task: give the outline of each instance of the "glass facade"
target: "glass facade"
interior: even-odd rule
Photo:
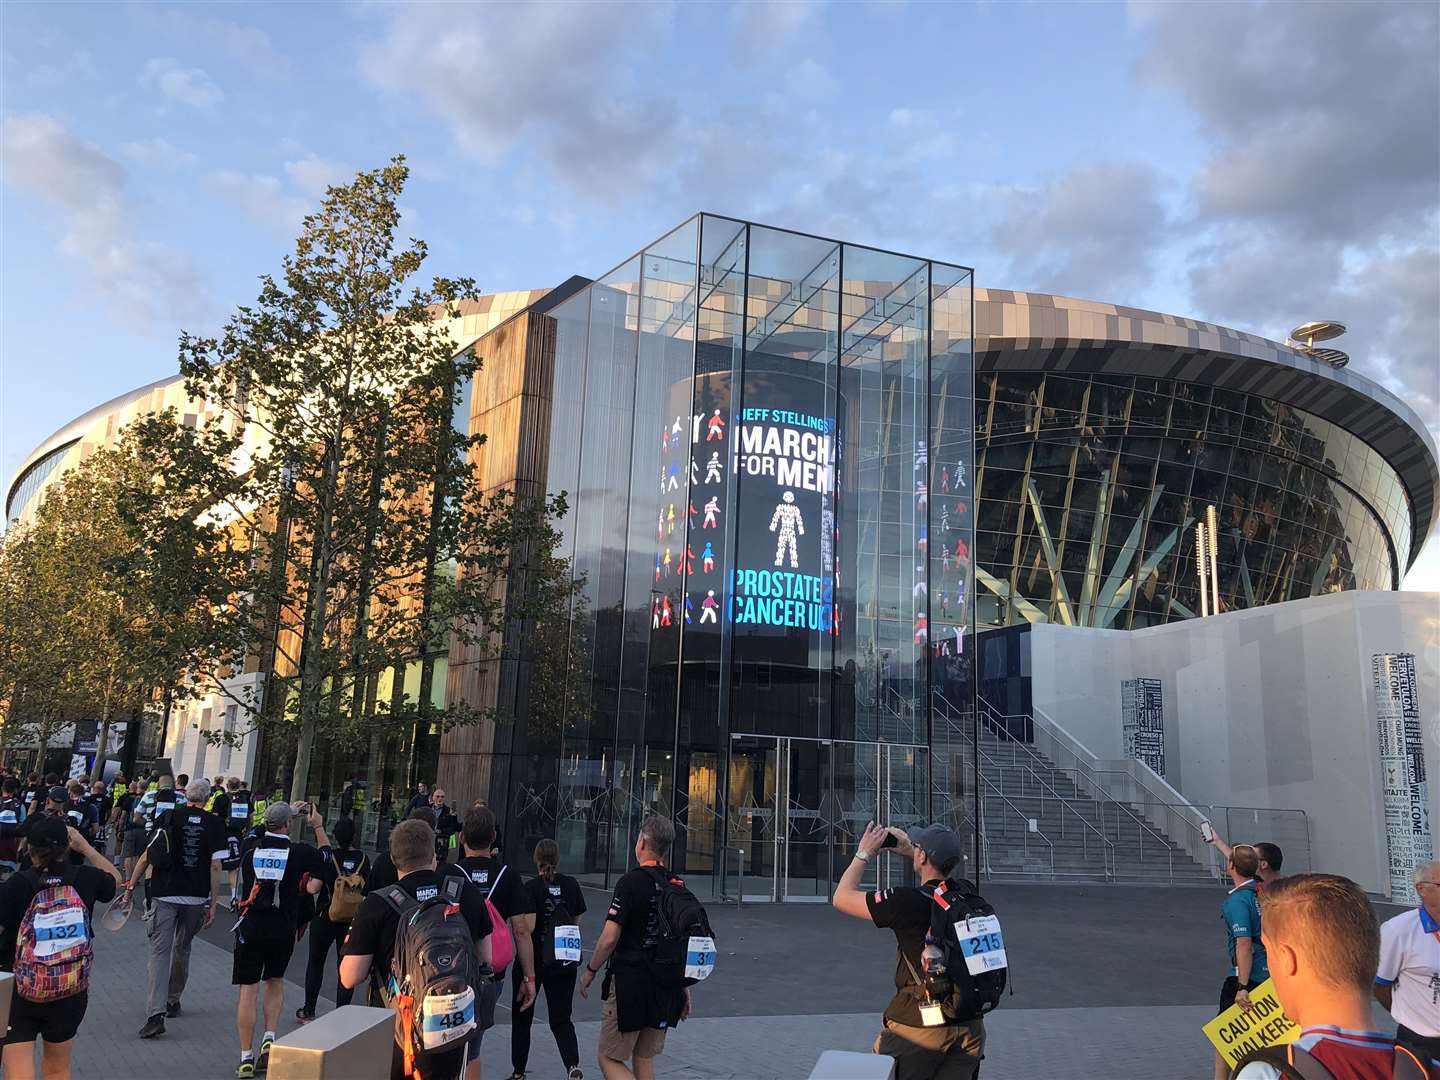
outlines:
[[[957,742],[974,700],[966,639],[972,632],[973,373],[970,270],[713,216],[698,216],[544,314],[539,331],[551,372],[544,486],[570,498],[561,543],[579,594],[565,626],[543,628],[529,685],[548,688],[548,701],[520,686],[515,721],[500,721],[489,798],[507,812],[508,839],[520,849],[553,834],[568,868],[598,879],[624,871],[641,817],[659,811],[678,822],[677,868],[715,894],[739,890],[756,899],[826,900],[866,821],[909,823],[943,817],[969,829],[960,755],[933,769],[932,700],[941,695]]]
[[[6,508],[6,520],[13,522],[19,518],[49,476],[62,462],[75,444],[75,440],[56,448],[38,460],[29,468],[12,488]]]
[[[1219,518],[1218,568],[1221,612],[1342,590],[1398,588],[1410,550],[1412,514],[1399,476],[1371,447],[1327,420],[1255,394],[1173,380],[1097,374],[1001,371],[981,373],[977,381],[977,623],[986,627],[1037,621],[1128,630],[1195,616],[1200,610],[1194,527],[1212,505]]]

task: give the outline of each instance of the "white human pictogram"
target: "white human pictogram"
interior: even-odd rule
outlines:
[[[794,505],[795,496],[790,490],[783,493],[781,503],[777,505],[769,527],[771,532],[778,532],[776,552],[774,566],[782,566],[787,548],[789,552],[789,564],[791,568],[798,568],[798,536],[803,536],[805,531],[802,516],[798,507]]]
[[[718,527],[718,515],[720,508],[718,497],[712,496],[703,506],[704,516],[702,522],[702,529],[714,528]]]
[[[711,454],[706,464],[705,484],[718,483],[722,480],[723,467],[718,450]]]

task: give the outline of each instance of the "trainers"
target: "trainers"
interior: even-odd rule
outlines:
[[[178,1000],[167,1003],[165,1014],[166,1018],[172,1018],[179,1017],[182,1012],[181,1002]]]
[[[241,1078],[253,1078],[257,1072],[254,1060],[243,1060],[237,1067],[235,1075]]]
[[[268,1068],[268,1059],[274,1041],[270,1039],[264,1039],[261,1044],[256,1064],[256,1070],[259,1072],[265,1072]]]
[[[295,1011],[295,1018],[299,1024],[303,1025],[307,1024],[315,1019],[315,1015],[313,1011],[308,1011],[302,1006]]]
[[[156,1014],[149,1017],[138,1033],[140,1038],[148,1039],[163,1035],[165,1031],[165,1014]]]
[[[568,1080],[583,1080],[583,1071],[578,1065],[569,1069]]]

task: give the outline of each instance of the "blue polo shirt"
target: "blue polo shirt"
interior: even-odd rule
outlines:
[[[1261,924],[1257,896],[1257,883],[1253,878],[1232,889],[1222,905],[1221,914],[1226,927],[1228,951],[1232,975],[1237,975],[1236,958],[1236,942],[1239,937],[1250,938],[1252,945],[1252,960],[1249,977],[1251,981],[1262,981],[1269,977],[1267,957],[1261,938]]]

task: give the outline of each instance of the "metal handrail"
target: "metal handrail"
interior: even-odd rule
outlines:
[[[1027,853],[1029,849],[1029,837],[1034,834],[1047,845],[1048,851],[1051,877],[1056,876],[1054,849],[1054,844],[1038,827],[1032,832],[1029,827],[1031,818],[1016,806],[986,777],[982,773],[981,780],[1024,824],[1022,846]],[[987,872],[989,872],[988,831],[984,822],[984,799],[980,803],[980,827],[983,840],[987,846],[986,856]],[[1105,873],[1108,879],[1110,875],[1108,865]]]
[[[1081,835],[1083,849],[1088,858],[1088,839],[1086,832],[1094,833],[1109,849],[1107,863],[1107,877],[1111,876],[1112,868],[1117,866],[1115,845],[1103,832],[1088,822],[1069,800],[1044,779],[1038,771],[1028,765],[1010,766],[1027,770],[1042,791],[1047,790],[1060,807],[1076,817],[1084,828]],[[1002,771],[1005,767],[981,749],[977,743],[974,748],[978,759],[989,764],[990,768]],[[982,771],[982,779],[990,783],[988,775]],[[1061,821],[1062,837],[1064,834],[1064,817]],[[1041,799],[1041,812],[1043,813],[1044,803],[1042,794]],[[1013,806],[1007,798],[1007,804]]]
[[[1089,842],[1087,833],[1093,833],[1104,846],[1101,850],[1107,881],[1113,876],[1116,865],[1115,846],[1102,832],[1089,823],[1081,813],[1050,785],[1049,789],[1052,796],[1063,809],[1076,817],[1082,826],[1082,848],[1088,860]],[[953,717],[961,714],[939,693],[934,696],[947,708],[939,714],[949,729],[959,732],[963,741],[973,748],[979,761],[987,761],[993,769],[1002,767],[981,748],[973,735],[965,731],[964,724],[955,723]],[[1014,804],[990,779],[982,769],[981,780],[1014,811],[1024,819],[1028,837],[1030,817]],[[1051,846],[1052,875],[1054,871],[1053,843],[1038,827],[1038,821],[1035,832]],[[1031,773],[1039,784],[1044,785],[1044,781],[1033,768]],[[1062,815],[1061,826],[1063,836],[1064,820]]]

